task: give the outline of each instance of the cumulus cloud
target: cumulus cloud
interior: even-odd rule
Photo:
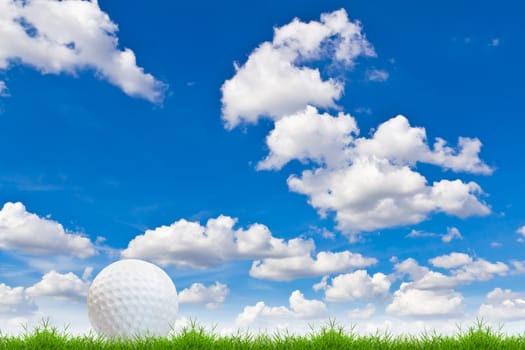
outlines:
[[[71,272],[64,274],[52,270],[44,275],[41,280],[32,286],[26,289],[27,295],[34,297],[46,296],[64,300],[83,301],[86,297],[91,282],[81,280],[78,276]]]
[[[459,137],[456,146],[450,146],[445,139],[437,137],[430,146],[424,127],[412,127],[405,116],[398,115],[380,124],[371,137],[358,137],[359,129],[351,116],[341,111],[336,117],[327,112],[321,114],[316,108],[333,108],[342,94],[344,84],[332,78],[322,79],[319,70],[303,65],[318,58],[330,61],[342,61],[351,67],[357,57],[376,55],[362,32],[359,23],[350,22],[344,9],[328,14],[323,14],[320,21],[302,22],[296,19],[287,25],[276,29],[273,41],[263,43],[252,52],[244,65],[236,67],[236,75],[222,85],[223,120],[229,130],[240,124],[256,123],[261,117],[269,117],[275,125],[266,138],[269,154],[257,164],[257,170],[279,170],[290,161],[298,160],[310,168],[301,173],[289,176],[287,182],[290,191],[306,195],[309,203],[322,217],[334,212],[338,229],[349,236],[350,241],[357,241],[361,232],[420,223],[436,212],[463,218],[488,215],[491,208],[479,198],[485,193],[477,183],[444,179],[428,183],[426,178],[415,170],[418,163],[432,164],[446,170],[490,176],[494,170],[478,157],[483,143],[477,138]],[[380,70],[369,70],[368,79],[385,80],[388,73]],[[446,242],[460,237],[459,231],[453,229],[441,238]]]
[[[319,21],[303,22],[296,18],[288,24],[274,29],[274,41],[261,43],[249,56],[247,62],[241,66],[237,65],[234,77],[224,82],[222,89],[222,116],[227,128],[231,129],[242,123],[256,123],[260,117],[266,116],[275,119],[287,114],[292,114],[302,109],[308,104],[320,107],[333,107],[337,99],[341,96],[344,86],[342,82],[332,78],[323,79],[319,69],[308,67],[307,63],[328,59],[351,67],[358,56],[375,56],[374,49],[366,39],[359,22],[350,21],[345,9],[323,14]]]
[[[192,222],[182,219],[175,222],[169,226],[162,226],[152,230],[147,230],[143,235],[139,235],[129,242],[128,247],[120,254],[125,258],[139,258],[154,261],[163,266],[174,265],[181,267],[201,268],[213,266],[229,260],[246,259],[281,258],[307,255],[316,248],[312,239],[305,240],[297,238],[286,241],[282,239],[273,237],[270,231],[264,224],[254,224],[246,229],[234,229],[237,219],[222,215],[214,219],[209,219],[204,227],[199,222]]]
[[[357,270],[357,271],[350,273],[339,275],[331,279],[331,284],[327,284],[323,289],[325,290],[325,300],[332,302],[346,302],[361,299],[366,299],[370,300],[381,299],[388,297],[391,283],[387,276],[382,273],[375,273],[372,277],[364,270]]]
[[[272,258],[254,261],[250,270],[250,276],[255,278],[272,280],[277,281],[289,281],[294,279],[319,276],[348,271],[353,269],[366,267],[377,263],[377,259],[364,257],[360,254],[347,251],[337,252],[322,252],[317,253],[315,260],[309,255],[298,256],[278,259]]]
[[[95,249],[91,241],[86,237],[80,234],[66,232],[61,224],[52,220],[40,217],[35,214],[28,212],[23,204],[19,202],[15,203],[7,202],[0,211],[0,250],[15,250],[25,254],[40,255],[71,255],[83,258],[89,257],[95,255]]]
[[[389,76],[389,74],[386,70],[376,69],[372,69],[367,72],[366,76],[367,80],[373,81],[376,82],[382,82],[388,80]]]
[[[471,264],[473,260],[468,254],[454,252],[449,254],[436,257],[429,260],[429,261],[433,266],[441,268],[448,269],[454,268],[468,264]]]
[[[319,213],[323,216],[329,211],[335,211],[339,229],[351,235],[363,231],[370,231],[384,228],[418,223],[425,220],[431,212],[441,212],[463,218],[473,215],[486,215],[491,212],[487,205],[481,202],[476,196],[482,192],[480,187],[474,182],[465,183],[459,180],[442,180],[427,186],[425,177],[406,166],[396,166],[386,160],[374,158],[357,158],[353,164],[345,168],[335,170],[324,168],[303,171],[301,176],[292,175],[288,179],[288,185],[291,191],[307,195],[309,199],[309,204],[318,209]]]
[[[462,312],[462,303],[463,299],[462,295],[451,290],[423,290],[415,288],[409,283],[402,283],[399,290],[394,293],[392,303],[386,307],[386,312],[393,315],[400,316],[438,317],[448,317],[460,315]]]
[[[514,292],[509,289],[502,290],[501,288],[496,288],[487,294],[485,303],[481,305],[478,311],[478,315],[484,319],[490,320],[507,321],[517,320],[525,318],[525,297],[523,294]]]
[[[448,255],[439,256],[429,260],[433,266],[449,269],[449,274],[445,274],[431,270],[427,267],[421,266],[414,259],[410,258],[398,263],[393,267],[399,277],[407,273],[413,282],[409,285],[414,288],[429,290],[450,289],[462,284],[468,284],[477,281],[486,281],[491,279],[496,275],[505,276],[509,271],[509,267],[502,262],[492,263],[483,259],[473,259],[466,254],[460,253],[452,253]]]
[[[244,326],[252,324],[259,318],[263,317],[270,318],[278,318],[313,319],[325,316],[327,311],[326,306],[322,301],[306,299],[303,294],[298,290],[294,290],[289,297],[289,307],[282,306],[274,307],[268,306],[262,301],[258,302],[253,306],[248,306],[244,307],[243,312],[236,317],[235,323],[239,326]]]
[[[184,304],[184,303],[191,304],[205,304],[209,308],[215,308],[224,301],[229,292],[228,286],[215,281],[215,284],[207,287],[200,283],[194,283],[188,288],[181,291],[178,295],[178,299],[179,303]]]
[[[482,161],[478,156],[482,145],[478,138],[459,137],[457,149],[447,145],[446,139],[436,138],[432,149],[429,147],[425,128],[421,127],[412,127],[406,117],[401,114],[381,123],[371,138],[363,137],[355,140],[355,153],[362,156],[368,155],[391,160],[394,164],[405,165],[414,165],[419,162],[437,165],[458,172],[466,172],[478,174],[491,174],[494,170]]]
[[[257,169],[280,169],[288,162],[295,159],[305,162],[309,160],[332,167],[338,166],[347,159],[348,146],[352,138],[352,133],[359,133],[354,117],[340,112],[336,118],[326,113],[320,114],[317,109],[309,105],[304,110],[291,115],[287,115],[275,122],[275,126],[266,139],[270,154],[258,164]]]
[[[33,301],[25,292],[24,287],[11,287],[3,283],[0,283],[0,314],[5,315],[18,316],[27,315],[37,310],[37,308]]]
[[[519,227],[516,232],[521,235],[525,236],[525,225],[520,227]]]
[[[51,0],[42,0],[38,1],[1,1],[0,6],[0,24],[2,28],[2,40],[0,44],[0,70],[6,70],[19,63],[30,66],[45,74],[55,74],[66,73],[74,75],[83,70],[94,70],[97,76],[121,88],[126,94],[143,98],[153,102],[161,102],[164,97],[165,85],[157,80],[150,74],[144,73],[144,69],[137,65],[135,54],[130,48],[120,49],[117,35],[118,27],[99,6],[98,1],[67,0],[63,1]]]

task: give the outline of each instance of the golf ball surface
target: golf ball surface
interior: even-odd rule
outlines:
[[[124,259],[111,264],[103,269],[95,278],[88,292],[87,301],[89,321],[96,332],[107,337],[114,337],[129,338],[137,336],[167,336],[176,319],[178,311],[178,305],[176,289],[171,279],[162,269],[151,263],[135,259]]]

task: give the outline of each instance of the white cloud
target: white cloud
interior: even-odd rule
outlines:
[[[464,265],[460,268],[453,271],[454,278],[461,283],[468,283],[474,281],[485,281],[489,280],[495,276],[493,275],[498,275],[503,276],[507,274],[509,270],[508,266],[502,262],[491,263],[483,259],[477,259],[471,263]]]
[[[150,74],[145,74],[143,68],[137,66],[135,53],[130,48],[120,49],[117,36],[118,27],[100,7],[97,0],[88,1],[72,0],[59,1],[51,0],[42,0],[38,1],[0,1],[0,24],[2,28],[2,40],[0,44],[0,68],[5,70],[16,64],[30,65],[44,74],[55,74],[66,73],[74,75],[82,70],[91,69],[95,71],[96,75],[119,87],[128,95],[141,97],[154,102],[161,102],[164,96],[165,85],[157,80]]]
[[[446,275],[439,272],[432,271],[428,268],[420,265],[412,258],[407,259],[395,265],[394,269],[398,275],[408,274],[412,280],[411,287],[420,289],[437,290],[450,289],[462,284],[468,284],[477,281],[486,281],[492,278],[496,275],[505,276],[509,271],[509,267],[505,264],[501,262],[492,263],[482,259],[473,259],[468,255],[461,253],[452,253],[448,255],[439,256],[429,260],[433,266],[450,269],[450,274]]]
[[[491,210],[475,196],[481,192],[480,186],[473,182],[465,183],[459,180],[434,182],[432,186],[427,186],[425,177],[406,166],[396,166],[387,161],[373,157],[373,158],[357,158],[351,166],[341,169],[333,169],[320,168],[313,171],[305,170],[300,177],[293,175],[288,178],[288,185],[291,191],[308,195],[310,205],[316,208],[323,217],[327,211],[335,211],[338,228],[342,231],[351,235],[361,231],[370,231],[384,228],[418,223],[426,219],[431,212],[441,212],[463,218],[473,215],[487,215]]]
[[[273,237],[269,229],[261,224],[253,224],[247,229],[234,229],[237,219],[222,215],[214,219],[209,219],[205,226],[182,219],[175,222],[169,226],[162,226],[152,230],[148,230],[142,235],[136,236],[120,254],[125,258],[139,258],[154,261],[163,266],[174,265],[181,267],[203,268],[216,265],[229,260],[246,259],[281,258],[307,255],[316,248],[312,239],[306,240],[297,238],[286,241]]]
[[[479,307],[478,315],[483,318],[489,320],[510,321],[524,319],[525,317],[525,296],[520,293],[516,293],[509,289],[502,290],[501,288],[496,288],[486,295],[486,301]]]
[[[182,304],[186,303],[193,304],[205,304],[209,308],[215,308],[224,301],[229,292],[227,285],[216,282],[208,287],[207,287],[200,283],[194,283],[188,288],[181,291],[178,295],[178,301]]]
[[[15,203],[7,202],[0,211],[0,250],[15,250],[26,254],[41,255],[71,255],[83,258],[92,256],[96,253],[93,245],[89,239],[80,234],[66,232],[61,224],[52,220],[40,217],[35,214],[28,212],[23,204],[19,202]]]
[[[273,41],[260,44],[249,56],[247,62],[241,66],[236,66],[236,72],[233,78],[224,82],[222,89],[222,116],[227,128],[231,129],[242,123],[256,123],[260,117],[265,116],[277,119],[284,115],[294,113],[302,109],[308,104],[320,107],[333,107],[343,91],[343,83],[332,78],[323,80],[319,69],[306,66],[308,62],[328,59],[352,66],[358,56],[374,56],[375,53],[370,43],[366,40],[359,22],[350,22],[345,9],[334,12],[322,14],[320,21],[301,22],[298,18],[283,27],[275,28]]]
[[[25,292],[24,287],[10,287],[3,283],[0,283],[0,314],[5,316],[6,315],[14,316],[19,317],[19,316],[28,315],[37,310],[37,308],[33,301]]]
[[[288,281],[299,278],[312,277],[342,272],[348,271],[353,269],[366,267],[377,263],[377,259],[364,257],[360,254],[352,253],[348,251],[336,252],[330,252],[322,251],[317,254],[315,260],[309,255],[298,256],[278,259],[272,258],[254,261],[250,270],[250,276],[255,278],[279,281]]]
[[[243,312],[238,315],[235,322],[238,326],[246,326],[254,323],[257,319],[262,317],[280,319],[286,318],[305,319],[315,319],[325,316],[327,311],[326,306],[322,301],[316,300],[305,299],[303,293],[296,289],[289,297],[289,308],[284,306],[274,307],[267,306],[263,301],[258,302],[253,306],[248,306],[244,307]]]
[[[360,319],[358,320],[370,319],[374,314],[376,310],[376,308],[374,304],[370,303],[363,308],[356,308],[351,310],[347,312],[347,317],[351,320]]]
[[[332,302],[343,302],[352,301],[358,299],[366,299],[370,300],[381,299],[388,297],[391,283],[387,276],[382,273],[376,273],[372,276],[369,276],[365,270],[357,270],[357,271],[350,273],[339,275],[331,279],[331,285],[327,285],[325,288],[325,300]]]
[[[482,144],[477,138],[458,137],[458,149],[447,146],[447,142],[438,136],[435,140],[432,151],[427,142],[426,130],[422,127],[412,127],[406,117],[401,114],[381,123],[371,138],[360,138],[355,140],[355,154],[362,156],[373,156],[389,160],[395,164],[412,166],[419,162],[437,165],[457,172],[463,171],[478,174],[491,174],[494,170],[484,163],[479,157]]]
[[[393,315],[402,316],[445,317],[450,317],[462,313],[462,303],[463,299],[462,295],[451,290],[423,290],[411,287],[411,283],[402,283],[399,290],[394,293],[394,298],[391,304],[386,307],[386,312]]]
[[[521,235],[525,236],[525,225],[520,227],[519,227],[516,232]]]
[[[368,80],[376,82],[382,82],[388,80],[389,76],[389,74],[386,70],[376,69],[372,69],[367,72],[366,77]]]
[[[450,227],[452,228],[447,228],[447,234],[443,235],[442,237],[442,241],[446,243],[450,243],[452,240],[457,239],[463,239],[463,238],[459,230],[455,227]]]
[[[444,213],[462,218],[490,214],[490,207],[479,198],[484,194],[480,186],[474,182],[445,179],[428,184],[426,178],[414,169],[418,163],[433,164],[446,170],[488,175],[495,171],[479,158],[482,144],[478,138],[459,137],[457,147],[449,146],[445,140],[437,137],[429,147],[425,128],[412,127],[406,117],[399,115],[382,123],[371,137],[357,137],[358,129],[352,116],[340,112],[336,118],[328,113],[320,114],[315,107],[332,108],[343,91],[343,84],[331,78],[322,79],[319,70],[303,65],[319,58],[344,62],[351,66],[358,56],[374,56],[375,52],[362,33],[360,24],[349,22],[345,10],[321,15],[321,21],[302,22],[296,19],[287,25],[276,29],[273,41],[263,43],[252,52],[244,65],[236,68],[236,75],[222,86],[223,119],[230,130],[241,123],[255,123],[262,117],[270,117],[275,125],[266,138],[269,154],[256,166],[260,170],[280,169],[295,158],[311,168],[298,175],[291,175],[287,182],[290,190],[307,196],[309,203],[324,217],[329,212],[334,212],[338,230],[349,235],[350,241],[357,241],[361,232],[419,223],[435,213]],[[387,78],[385,71],[369,71],[369,78],[380,80]],[[442,237],[445,242],[460,236],[452,231]]]
[[[435,233],[427,232],[419,230],[412,229],[405,237],[411,238],[426,237],[432,237],[439,236]]]
[[[454,252],[446,255],[439,256],[429,260],[429,261],[433,266],[446,269],[449,269],[462,266],[467,264],[471,264],[473,260],[468,254]]]
[[[327,276],[323,276],[322,280],[319,282],[313,285],[312,288],[315,291],[325,290],[328,284],[327,284],[329,277],[329,275],[325,275]]]
[[[348,158],[346,150],[352,139],[351,133],[358,133],[357,125],[354,118],[347,114],[339,113],[336,118],[326,113],[320,114],[315,107],[308,106],[303,110],[291,115],[287,115],[275,122],[275,126],[266,139],[270,153],[264,160],[260,161],[257,167],[259,170],[266,169],[280,169],[288,162],[295,159],[305,162],[310,160],[320,164],[325,164],[329,167],[337,167]]]
[[[41,281],[26,289],[27,295],[34,297],[47,296],[56,298],[62,300],[84,301],[86,297],[91,282],[87,281],[82,281],[78,276],[71,272],[64,274],[52,270],[44,275]]]

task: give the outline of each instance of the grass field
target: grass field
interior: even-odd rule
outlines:
[[[518,336],[507,336],[486,326],[480,321],[465,331],[460,331],[454,336],[442,336],[435,333],[416,336],[392,336],[388,334],[380,334],[368,336],[360,336],[339,326],[331,320],[328,325],[305,336],[298,336],[280,333],[269,335],[260,335],[240,334],[233,336],[219,336],[199,326],[195,323],[170,337],[166,338],[146,338],[130,340],[107,340],[93,335],[85,336],[71,336],[65,331],[60,331],[45,322],[40,326],[19,337],[0,335],[0,349],[40,349],[44,350],[75,349],[292,349],[426,349],[455,349],[459,350],[468,349],[476,350],[491,349],[525,349],[525,334]]]

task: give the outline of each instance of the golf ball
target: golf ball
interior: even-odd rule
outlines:
[[[178,305],[176,288],[168,275],[160,268],[155,265],[145,261],[134,259],[126,259],[118,261],[107,266],[97,275],[89,289],[87,298],[88,316],[92,326],[96,332],[107,337],[131,338],[137,336],[167,336],[176,319],[178,311]]]

